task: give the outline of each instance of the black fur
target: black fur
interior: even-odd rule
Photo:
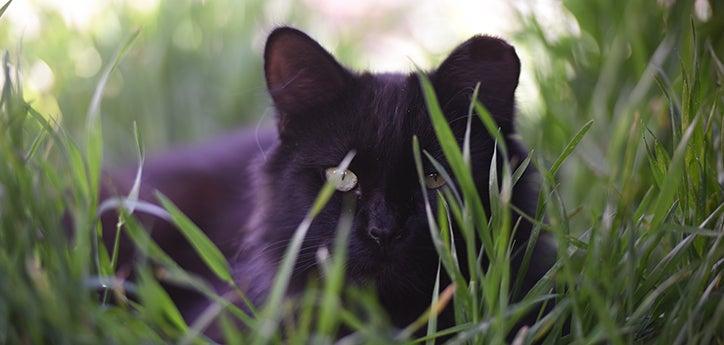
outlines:
[[[287,244],[324,182],[324,169],[336,166],[351,149],[357,153],[349,168],[359,177],[358,187],[349,192],[337,192],[311,226],[298,259],[290,290],[291,295],[303,289],[308,278],[316,276],[315,252],[321,247],[331,247],[344,195],[357,197],[353,229],[349,244],[348,282],[373,284],[394,325],[404,327],[420,315],[430,303],[438,260],[430,236],[412,154],[412,137],[417,136],[423,149],[429,151],[440,163],[445,161],[431,126],[417,76],[409,73],[357,73],[343,67],[315,41],[298,30],[284,27],[274,30],[269,36],[264,53],[266,81],[277,111],[278,129],[257,133],[244,132],[198,149],[180,151],[151,162],[146,171],[143,197],[151,199],[149,191],[157,189],[171,197],[222,249],[232,263],[236,280],[255,304],[262,304]],[[528,154],[514,139],[514,95],[520,71],[520,62],[512,46],[500,39],[487,36],[475,36],[457,47],[439,68],[428,74],[453,131],[461,141],[466,127],[468,109],[475,84],[480,82],[479,98],[489,110],[503,131],[512,161],[519,162]],[[472,122],[471,151],[474,179],[483,200],[487,200],[489,169],[495,143],[478,120]],[[168,224],[156,221],[154,232],[157,240],[183,265],[212,279],[210,274]],[[537,193],[535,172],[529,169],[514,190],[513,203],[531,215],[534,211]],[[551,265],[555,253],[541,240],[524,286],[529,289]],[[203,299],[175,291],[186,317],[193,318],[204,303]],[[515,242],[519,246],[527,241],[531,225],[522,219]],[[132,173],[111,176],[108,184],[127,189]],[[452,326],[453,320],[449,308],[442,315],[439,328]],[[373,227],[382,240],[373,240],[367,233]],[[111,228],[113,218],[109,216],[105,227]],[[428,192],[434,202],[435,192]]]

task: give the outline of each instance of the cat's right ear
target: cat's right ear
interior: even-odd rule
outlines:
[[[276,108],[280,114],[279,127],[282,132],[287,122],[317,107],[321,107],[334,101],[344,93],[351,79],[351,74],[343,67],[317,42],[301,31],[287,27],[280,27],[271,32],[267,40],[264,53],[264,69],[267,86]]]
[[[431,77],[431,81],[435,87],[440,103],[461,109],[467,109],[470,103],[470,99],[477,84],[480,83],[478,98],[487,108],[504,132],[512,132],[514,127],[515,91],[518,85],[521,65],[515,49],[504,40],[492,36],[476,35],[459,45],[441,64]]]

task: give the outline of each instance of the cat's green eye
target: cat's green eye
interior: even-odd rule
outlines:
[[[345,192],[352,190],[356,186],[358,182],[358,178],[352,171],[348,170],[338,170],[336,167],[325,169],[325,174],[327,179],[333,183],[338,191]]]
[[[430,189],[437,189],[445,185],[446,183],[443,177],[440,175],[436,173],[430,173],[425,176],[425,183],[427,188]]]

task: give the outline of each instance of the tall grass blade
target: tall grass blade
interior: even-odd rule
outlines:
[[[234,284],[232,276],[230,272],[229,265],[224,256],[221,252],[205,234],[201,229],[200,229],[174,205],[172,201],[157,191],[156,196],[169,214],[174,224],[192,246],[204,262],[218,278],[230,284]]]
[[[254,333],[253,344],[265,344],[269,342],[277,328],[281,311],[279,308],[286,292],[293,270],[296,260],[307,232],[314,218],[323,208],[331,197],[335,190],[335,186],[331,180],[327,180],[314,202],[312,207],[295,231],[291,241],[286,249],[283,260],[280,266],[264,307],[259,316],[258,326]],[[345,171],[348,167],[354,157],[355,151],[349,152],[338,166],[337,171]]]

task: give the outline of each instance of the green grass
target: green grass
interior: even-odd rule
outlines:
[[[515,336],[516,344],[711,344],[722,343],[724,304],[721,288],[724,226],[724,141],[722,39],[722,17],[715,14],[706,24],[692,18],[691,7],[680,2],[666,8],[641,1],[621,2],[618,7],[603,1],[566,1],[581,30],[581,35],[550,39],[536,21],[526,17],[520,41],[543,52],[547,60],[533,69],[540,88],[541,113],[521,116],[520,131],[534,151],[520,166],[532,164],[542,173],[542,188],[536,214],[527,215],[535,225],[534,235],[548,230],[558,244],[558,263],[524,299],[511,305],[508,292],[520,283],[509,269],[513,206],[509,198],[521,171],[507,165],[491,168],[489,215],[471,181],[467,139],[460,146],[450,132],[429,83],[422,78],[427,107],[450,170],[445,172],[439,162],[431,162],[448,181],[458,181],[459,190],[442,189],[434,205],[428,203],[427,214],[434,244],[441,258],[439,272],[453,277],[451,286],[436,285],[429,312],[404,329],[391,329],[371,291],[344,286],[345,242],[351,227],[351,214],[341,213],[333,253],[321,253],[323,276],[294,301],[284,299],[292,268],[308,225],[334,190],[327,185],[297,230],[280,267],[267,305],[246,312],[230,301],[243,303],[244,295],[232,282],[228,263],[203,233],[160,194],[157,201],[164,209],[153,211],[176,224],[214,274],[229,284],[229,292],[220,297],[208,283],[178,267],[130,214],[134,207],[149,207],[137,201],[137,186],[128,196],[117,229],[127,232],[146,259],[139,263],[135,282],[115,278],[117,252],[100,247],[97,194],[105,142],[101,118],[103,89],[119,67],[130,69],[122,60],[133,48],[133,37],[123,44],[100,77],[86,105],[85,125],[74,127],[39,112],[23,96],[20,77],[8,53],[2,63],[4,79],[0,107],[0,343],[183,343],[207,343],[202,331],[217,319],[228,344],[305,343],[433,343],[436,337],[451,335],[450,343],[502,344],[514,323],[536,303],[556,301],[553,310]],[[195,289],[213,301],[199,319],[186,322],[159,283],[171,282]],[[459,262],[450,237],[450,224],[457,224],[466,242],[467,262]],[[483,121],[493,138],[499,136],[497,128],[481,104],[473,104],[468,121]],[[436,312],[449,303],[455,308],[456,326],[450,329],[437,328]],[[145,156],[139,128],[122,143],[138,153],[140,174]],[[481,240],[492,265],[484,271],[477,262],[476,240]],[[423,189],[422,163],[432,158],[411,141]],[[73,216],[75,236],[69,237],[63,226],[65,213]],[[340,341],[333,337],[340,326],[354,331]],[[507,151],[501,143],[494,154],[505,156]],[[461,274],[461,267],[469,268],[470,278]],[[425,337],[412,336],[421,328]]]

